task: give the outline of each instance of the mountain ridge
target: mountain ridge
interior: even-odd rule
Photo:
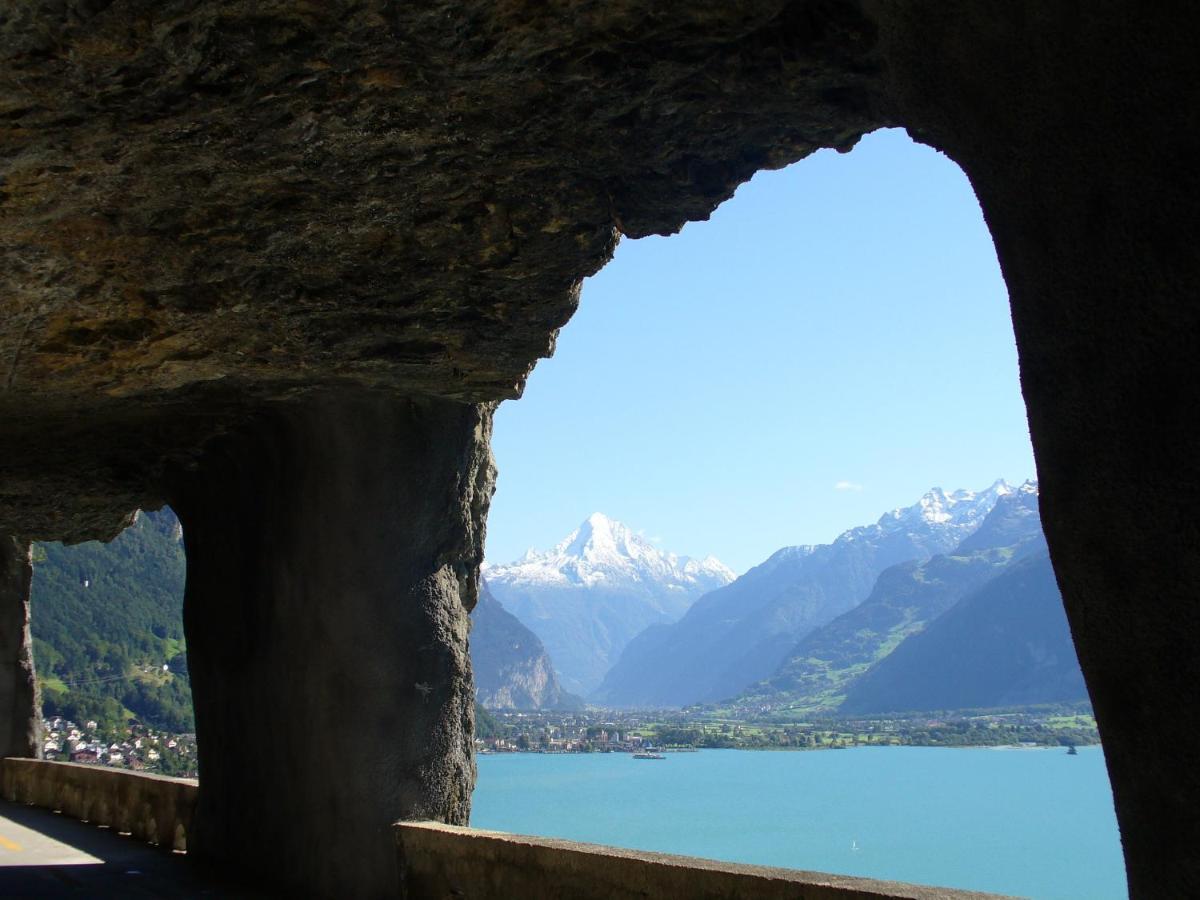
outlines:
[[[931,489],[914,504],[886,512],[873,524],[848,529],[829,544],[784,547],[732,583],[701,597],[676,624],[646,630],[630,642],[589,701],[618,706],[670,707],[721,700],[770,675],[800,639],[865,600],[878,576],[889,566],[912,559],[925,559],[953,548],[981,525],[999,498],[1015,490],[1000,478],[981,491]]]
[[[1079,665],[1048,550],[1043,545],[971,593],[869,670],[849,691],[840,711],[852,714],[1028,705],[1041,703],[1086,701],[1090,698]]]
[[[865,601],[801,639],[771,676],[746,690],[734,703],[763,712],[809,712],[836,709],[857,679],[965,597],[1002,573],[1014,562],[1045,547],[1038,514],[1039,500],[1037,485],[1029,482],[999,497],[983,522],[955,548],[924,561],[907,561],[883,570]]]
[[[504,565],[485,563],[484,571],[488,578],[520,579],[550,583],[593,584],[612,572],[618,572],[633,580],[641,580],[656,576],[658,580],[691,581],[707,576],[733,580],[737,575],[712,555],[699,559],[663,551],[624,524],[595,511],[579,526],[550,550],[541,552],[531,548],[516,562]]]

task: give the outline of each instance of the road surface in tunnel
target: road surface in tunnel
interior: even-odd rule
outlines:
[[[272,896],[268,891],[252,889],[191,863],[183,853],[165,851],[108,828],[83,823],[43,809],[0,801],[0,898],[76,897],[101,898],[178,898],[189,897],[256,898]]]

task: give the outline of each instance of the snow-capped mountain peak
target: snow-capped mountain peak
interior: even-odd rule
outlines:
[[[706,591],[734,580],[734,573],[712,555],[698,560],[662,551],[652,542],[622,523],[596,511],[550,550],[545,552],[530,550],[517,562],[507,565],[488,565],[487,572],[490,581],[506,580],[548,584],[571,583],[588,586],[604,583],[610,584],[646,582],[689,589],[702,582]]]
[[[986,489],[979,491],[961,489],[948,493],[939,487],[934,487],[919,499],[913,506],[895,509],[881,517],[878,524],[886,529],[898,523],[912,523],[918,521],[934,526],[963,526],[969,528],[979,524],[994,506],[999,497],[1013,492],[1013,488],[1003,479],[999,479]]]
[[[698,560],[666,552],[628,526],[595,512],[549,551],[531,551],[513,564],[486,566],[485,577],[496,598],[543,641],[568,689],[585,694],[595,688],[632,638],[647,627],[676,621],[699,596],[734,581],[734,573],[712,556]]]
[[[927,548],[928,552],[944,552],[957,544],[975,531],[995,506],[1000,497],[1025,489],[1029,483],[1016,490],[1003,479],[998,479],[985,489],[978,491],[961,489],[948,493],[939,487],[932,488],[912,506],[894,509],[880,517],[877,524],[850,529],[839,536],[834,543],[862,540],[875,540],[884,535],[908,535],[915,538],[922,535],[918,542]]]
[[[566,538],[555,547],[553,552],[569,556],[574,556],[600,564],[622,558],[636,559],[655,548],[623,524],[610,519],[602,513],[596,512],[591,515]]]

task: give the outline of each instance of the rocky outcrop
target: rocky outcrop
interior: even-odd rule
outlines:
[[[1200,84],[1200,20],[1194,8],[1173,2],[1150,9],[1129,2],[1104,2],[1080,17],[1063,4],[973,2],[951,15],[940,3],[893,4],[879,33],[895,115],[920,139],[942,150],[965,170],[979,198],[1009,291],[1024,393],[1041,488],[1043,525],[1105,749],[1133,898],[1182,896],[1200,892],[1199,770],[1178,764],[1182,748],[1200,750],[1200,714],[1191,713],[1200,660],[1193,650],[1200,627],[1195,585],[1200,584],[1200,484],[1194,476],[1198,447],[1192,423],[1200,419],[1200,382],[1195,377],[1195,337],[1200,331],[1200,257],[1182,236],[1200,227],[1200,184],[1191,160],[1200,138],[1191,85]]]

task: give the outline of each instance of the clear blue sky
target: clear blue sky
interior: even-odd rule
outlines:
[[[824,150],[782,171],[760,173],[705,222],[690,223],[676,236],[622,242],[611,264],[584,284],[580,309],[560,335],[556,355],[537,364],[522,400],[503,403],[497,414],[494,447],[500,475],[489,521],[487,555],[493,563],[511,562],[529,547],[550,547],[594,511],[604,512],[685,555],[716,555],[739,573],[789,544],[828,542],[846,528],[874,521],[885,510],[911,503],[932,486],[981,489],[1000,476],[1016,482],[1035,476],[1007,298],[991,241],[970,185],[954,163],[897,130],[869,134],[850,155]]]

